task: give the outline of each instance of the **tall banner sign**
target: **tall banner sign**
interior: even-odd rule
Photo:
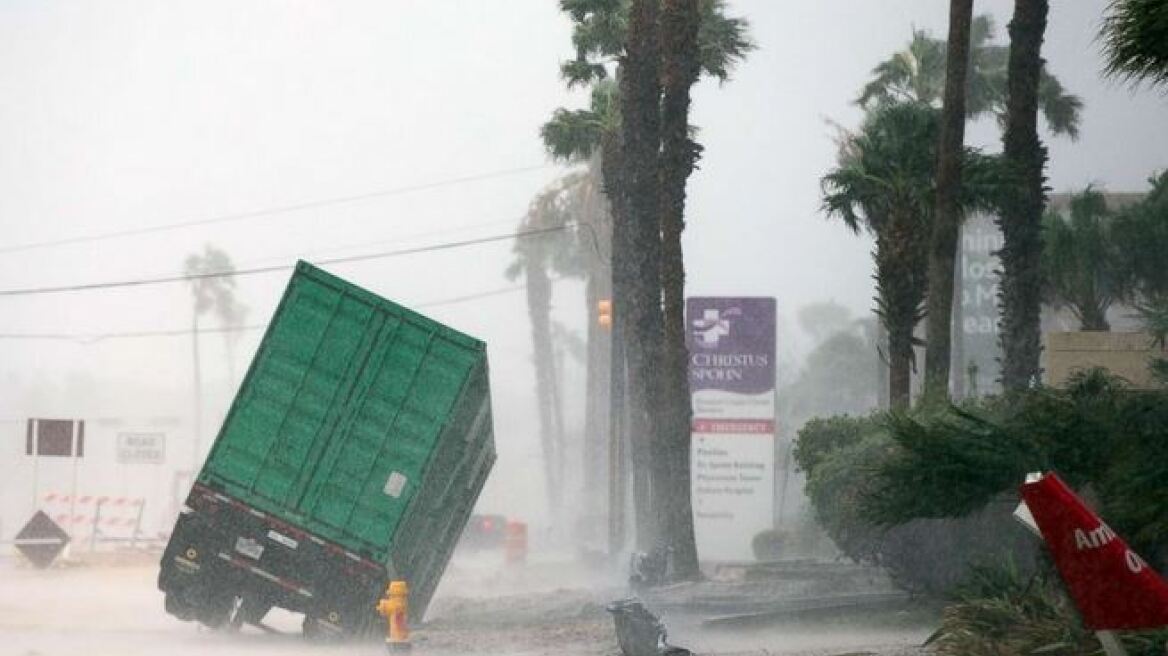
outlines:
[[[776,302],[772,297],[695,297],[687,299],[687,340],[693,415],[691,465],[691,485],[698,555],[703,561],[753,560],[752,540],[759,532],[772,528],[774,499]]]

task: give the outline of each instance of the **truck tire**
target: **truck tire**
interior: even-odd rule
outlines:
[[[173,592],[166,592],[164,604],[166,612],[184,621],[190,621],[196,619],[196,609],[178,594]]]
[[[303,635],[305,639],[315,642],[335,642],[366,639],[371,636],[376,635],[380,617],[374,612],[360,612],[355,611],[347,613],[338,613],[334,612],[324,616],[306,613],[302,626]]]
[[[209,628],[217,630],[225,627],[229,622],[234,605],[234,599],[230,596],[207,596],[196,611],[198,621]]]

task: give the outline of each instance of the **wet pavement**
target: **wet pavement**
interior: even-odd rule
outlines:
[[[154,588],[158,565],[148,557],[133,565],[56,567],[45,571],[32,570],[15,559],[0,559],[0,655],[33,656],[259,655],[384,654],[383,646],[374,642],[325,646],[305,642],[299,633],[300,616],[275,609],[265,623],[288,634],[268,634],[249,626],[237,634],[214,632],[175,619],[163,611],[161,594]],[[469,654],[616,656],[619,652],[606,603],[625,594],[618,579],[562,562],[536,562],[521,569],[505,569],[488,557],[455,560],[441,586],[424,625],[414,630],[414,655]],[[673,608],[664,613],[672,642],[705,654],[821,656],[846,653],[872,653],[884,656],[913,654],[930,629],[902,612],[785,619],[752,626],[711,627],[702,624],[707,615]]]

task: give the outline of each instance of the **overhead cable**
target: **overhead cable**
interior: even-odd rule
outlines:
[[[212,278],[239,277],[271,273],[293,269],[293,264],[276,265],[227,271],[216,271],[127,280],[56,286],[49,286],[0,290],[0,297],[11,297],[73,292],[79,292],[183,282]],[[562,225],[545,228],[539,228],[472,239],[358,255],[320,259],[313,263],[319,265],[340,264],[388,258],[453,249],[482,244],[531,237],[568,230],[575,225]]]
[[[73,341],[88,344],[110,339],[126,339],[172,337],[192,335],[215,334],[247,332],[265,329],[268,324],[245,324],[244,325],[201,328],[197,330],[189,328],[81,334],[83,333],[0,333],[0,340],[30,340]],[[526,289],[526,285],[518,285],[503,288],[409,305],[411,309],[431,308],[458,304],[517,292]],[[555,278],[554,283],[564,278]]]
[[[549,164],[499,170],[419,184],[395,187],[352,195],[332,197],[253,210],[152,226],[148,226],[35,242],[0,247],[0,254],[4,254],[58,246],[108,240],[207,225],[238,221],[329,206],[352,203],[377,198],[391,196],[462,184],[525,173],[546,168]]]

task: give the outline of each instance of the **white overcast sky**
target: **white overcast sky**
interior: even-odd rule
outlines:
[[[243,267],[438,243],[511,231],[534,194],[562,170],[547,161],[537,131],[556,106],[581,106],[586,98],[563,89],[556,66],[571,54],[569,23],[551,0],[432,0],[424,2],[242,2],[238,0],[67,2],[8,0],[0,9],[0,248],[166,224],[532,167],[540,168],[484,180],[168,232],[0,254],[0,290],[174,274],[186,255],[212,242]],[[748,17],[758,48],[725,86],[705,81],[696,91],[693,118],[706,151],[692,182],[686,242],[690,293],[775,295],[784,324],[800,305],[832,298],[860,314],[872,305],[870,244],[820,215],[818,179],[832,163],[834,149],[825,118],[854,126],[860,115],[851,102],[874,64],[906,43],[914,26],[945,34],[947,3],[937,0],[731,0],[730,12]],[[1100,52],[1094,38],[1106,0],[1053,0],[1045,53],[1052,71],[1086,102],[1080,141],[1050,140],[1050,184],[1058,192],[1094,183],[1114,191],[1141,190],[1152,171],[1168,166],[1168,100],[1162,93],[1132,90],[1100,79]],[[0,418],[42,413],[142,413],[189,398],[190,341],[158,338],[96,342],[0,340]],[[521,292],[435,308],[429,313],[490,342],[503,466],[536,471],[528,322]],[[182,328],[190,324],[189,293],[179,284],[158,287],[0,299],[0,333],[95,333]],[[409,305],[506,288],[510,243],[333,267],[352,281]],[[33,383],[65,385],[68,380],[93,381],[105,389],[108,407],[56,408],[52,397],[27,400],[19,395]],[[240,279],[240,294],[257,323],[267,321],[286,276],[278,274]],[[559,283],[556,310],[570,324],[582,323],[578,285]],[[974,7],[997,17],[1002,40],[1012,3],[979,0]],[[969,140],[997,148],[994,127],[986,122],[970,129]],[[534,487],[491,488],[500,505],[517,502]],[[799,351],[802,336],[791,329],[782,348]],[[242,340],[244,359],[255,345],[254,336]]]

